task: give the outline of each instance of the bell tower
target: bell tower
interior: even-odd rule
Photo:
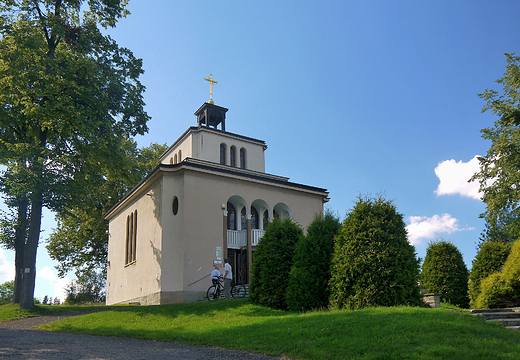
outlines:
[[[216,129],[219,124],[221,124],[221,130],[225,132],[225,121],[226,113],[229,109],[222,107],[206,102],[194,113],[197,117],[197,122],[199,126],[213,127]]]
[[[225,119],[226,113],[229,109],[215,105],[212,98],[213,92],[213,84],[219,83],[213,79],[211,73],[210,76],[211,77],[203,79],[210,83],[210,100],[202,105],[195,113],[197,117],[197,122],[199,126],[204,126],[208,127],[211,126],[217,129],[218,124],[221,124],[221,130],[225,132]]]

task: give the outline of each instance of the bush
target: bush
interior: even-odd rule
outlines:
[[[304,311],[328,306],[329,296],[329,292],[328,283],[330,279],[330,264],[334,246],[334,237],[338,232],[341,225],[340,220],[329,211],[324,216],[321,214],[316,215],[313,221],[309,226],[307,230],[307,236],[303,237],[297,244],[295,250],[294,261],[290,274],[286,297],[288,309],[298,311]]]
[[[440,298],[442,302],[446,302],[459,307],[466,308],[469,306],[468,292],[468,270],[463,260],[463,256],[456,246],[450,242],[443,240],[439,240],[429,243],[421,274],[421,286],[425,287],[429,293],[440,293]]]
[[[476,305],[476,300],[480,292],[481,281],[490,275],[500,270],[506,261],[511,251],[511,244],[503,242],[487,242],[480,245],[478,253],[472,263],[472,268],[469,277],[468,292],[470,300],[470,307],[474,308]]]
[[[402,215],[398,213],[393,203],[382,198],[359,197],[353,209],[348,213],[336,239],[331,268],[331,277],[330,286],[331,290],[330,305],[334,308],[344,308],[357,309],[370,306],[422,305],[418,284],[419,274],[419,262],[416,256],[414,247],[408,243],[406,230]]]
[[[491,308],[514,307],[520,306],[520,241],[516,241],[512,247],[511,252],[506,261],[501,272],[494,273],[482,280],[480,286],[480,292],[475,302],[475,307],[482,308]]]
[[[249,288],[250,300],[254,303],[277,309],[287,310],[285,297],[288,284],[290,271],[293,263],[293,257],[296,244],[303,236],[303,232],[301,228],[289,219],[283,220],[275,219],[269,226],[258,245],[254,256],[253,267],[253,274]]]

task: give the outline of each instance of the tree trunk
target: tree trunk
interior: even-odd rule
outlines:
[[[24,254],[25,242],[27,234],[27,216],[28,200],[25,196],[20,200],[18,201],[17,222],[15,230],[15,274],[14,285],[13,304],[19,304],[21,299],[21,290],[23,270]]]
[[[41,228],[42,204],[42,194],[34,194],[31,203],[31,210],[29,232],[25,247],[22,280],[22,290],[20,304],[20,309],[29,309],[34,308],[34,294],[36,270],[36,258],[37,250]]]
[[[44,181],[43,170],[44,166],[43,161],[44,156],[34,158],[32,165],[32,172],[38,178],[30,196],[31,208],[30,215],[29,230],[24,251],[24,257],[22,281],[22,289],[20,305],[20,309],[29,309],[34,308],[34,294],[36,270],[36,257],[41,228],[41,222],[43,202]],[[47,134],[47,130],[39,129],[39,143],[43,155],[46,144]]]

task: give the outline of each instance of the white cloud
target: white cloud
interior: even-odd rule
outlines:
[[[0,249],[0,284],[1,284],[8,281],[14,280],[15,274],[15,269],[14,264],[9,263],[6,259],[6,257],[4,251]]]
[[[37,286],[44,286],[46,290],[45,294],[51,297],[58,297],[63,302],[65,298],[65,289],[66,285],[70,283],[71,279],[67,278],[58,278],[53,269],[47,266],[46,266],[36,273],[37,279]],[[53,289],[53,292],[48,291],[49,287]]]
[[[478,156],[476,156],[468,162],[449,160],[439,163],[435,169],[435,173],[440,181],[438,188],[434,191],[438,196],[445,195],[454,195],[458,194],[462,196],[480,200],[482,195],[479,191],[479,181],[469,182],[467,181],[480,169],[479,165]]]
[[[406,228],[408,232],[408,240],[413,245],[420,244],[422,239],[433,239],[437,234],[444,233],[450,234],[459,231],[473,230],[476,229],[472,227],[464,228],[460,228],[457,219],[448,214],[442,214],[442,216],[436,215],[431,217],[421,216],[411,216],[408,218],[409,224]]]

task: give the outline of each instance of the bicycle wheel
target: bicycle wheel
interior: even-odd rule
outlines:
[[[242,284],[237,284],[232,286],[231,293],[233,298],[242,298],[246,296],[246,289],[244,285]]]
[[[210,302],[211,301],[219,299],[220,295],[220,289],[214,285],[213,285],[209,287],[207,291],[207,298]]]

